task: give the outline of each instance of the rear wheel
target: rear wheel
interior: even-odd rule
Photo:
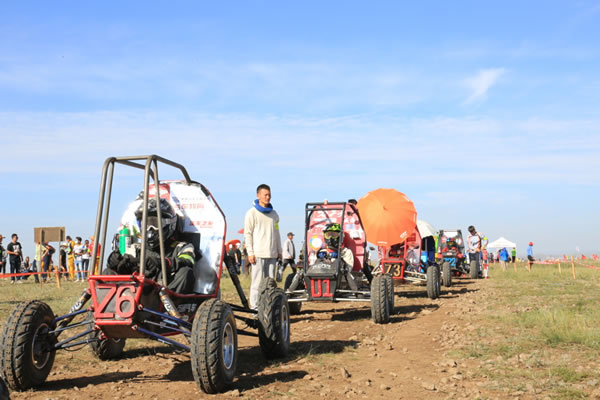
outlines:
[[[385,275],[375,275],[371,282],[371,312],[372,318],[375,323],[382,324],[389,322],[390,312],[390,298],[386,283]]]
[[[259,324],[258,329],[260,347],[265,357],[269,359],[284,357],[288,354],[290,341],[290,312],[287,298],[283,290],[279,289],[272,278],[264,278],[259,289],[258,320]]]
[[[89,334],[89,339],[98,339],[89,343],[92,354],[97,358],[101,360],[109,360],[118,358],[122,353],[126,343],[126,339],[105,338],[101,339],[102,332],[99,329]],[[93,313],[90,312],[88,316],[88,320],[93,321]]]
[[[443,285],[446,287],[450,287],[452,284],[452,270],[449,262],[444,262],[442,265],[442,271]]]
[[[479,277],[479,273],[476,260],[471,260],[469,265],[470,271],[470,277],[473,279],[478,279]]]
[[[21,391],[37,387],[44,383],[52,368],[55,357],[55,351],[54,346],[57,341],[55,335],[51,331],[55,329],[54,320],[54,315],[50,307],[45,303],[35,300],[19,304],[9,316],[2,331],[1,346],[0,369],[3,377],[9,387],[14,390]]]
[[[210,299],[200,305],[193,322],[191,340],[191,362],[194,379],[204,392],[210,394],[221,392],[233,381],[236,371],[238,354],[237,349],[237,331],[234,316],[230,306],[217,299]]]
[[[430,299],[435,299],[439,298],[440,294],[440,276],[439,267],[436,265],[432,265],[427,268],[426,274],[427,278],[427,294]]]
[[[288,302],[289,310],[291,315],[296,315],[300,313],[301,311],[302,306],[302,302]],[[284,285],[284,290],[287,290],[290,286],[296,274],[289,274],[286,278]],[[299,290],[304,289],[304,283],[305,282],[301,281],[298,286],[297,289]]]
[[[126,339],[105,338],[103,339],[99,339],[98,341],[90,342],[90,347],[92,352],[98,359],[103,360],[109,360],[118,358],[122,353],[126,343]],[[93,337],[99,338],[101,333],[100,331],[89,334]]]

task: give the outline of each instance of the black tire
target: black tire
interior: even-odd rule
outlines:
[[[21,303],[15,308],[9,316],[2,331],[1,346],[0,368],[3,378],[11,390],[22,391],[37,387],[43,384],[47,378],[53,365],[56,350],[52,347],[57,343],[55,334],[48,334],[55,328],[54,315],[50,307],[42,302],[35,300]]]
[[[395,301],[394,296],[395,298],[393,277],[389,274],[385,274],[383,279],[386,286],[386,288],[388,299],[388,304],[390,316],[394,314]]]
[[[371,313],[373,321],[378,324],[388,323],[390,315],[390,304],[389,295],[384,275],[376,275],[371,282]]]
[[[259,288],[258,323],[259,344],[264,355],[267,359],[273,359],[287,356],[289,351],[290,337],[290,311],[287,297],[282,289],[277,288],[272,278],[264,278]]]
[[[101,331],[99,330],[90,333],[89,338],[98,340],[89,343],[90,349],[93,355],[100,360],[108,360],[117,359],[122,353],[126,343],[126,338],[118,339],[111,338],[107,339],[99,339],[101,335]],[[93,321],[93,314],[90,312],[88,316],[88,320]],[[91,327],[94,325],[88,325]]]
[[[238,355],[237,340],[237,330],[233,313],[229,305],[217,299],[210,299],[201,304],[196,313],[192,327],[191,342],[191,363],[194,379],[205,393],[212,394],[224,391],[226,387],[232,383],[236,372]]]
[[[470,273],[470,278],[473,279],[478,279],[479,277],[479,272],[477,266],[477,261],[475,260],[471,260],[469,265]]]
[[[444,262],[442,265],[442,271],[443,285],[446,287],[451,287],[452,283],[452,270],[449,262]]]
[[[436,298],[439,298],[441,295],[441,279],[442,281],[441,274],[441,270],[439,266],[438,265],[434,265],[435,271],[434,273],[436,277],[436,281],[437,283],[434,288],[436,292]]]
[[[288,302],[289,310],[291,315],[295,315],[300,314],[302,306],[302,302]],[[296,274],[289,274],[286,278],[284,285],[284,290],[287,290],[291,284],[295,275]],[[300,282],[299,286],[298,284],[298,289],[304,289],[304,282]]]
[[[430,299],[435,299],[439,298],[441,289],[440,274],[438,265],[432,265],[427,268],[426,274],[427,278],[427,294]]]
[[[90,348],[94,356],[100,360],[110,360],[117,359],[122,353],[126,343],[126,339],[124,338],[117,339],[113,338],[109,338],[107,339],[101,339],[97,341],[90,342]],[[96,338],[100,336],[100,330],[89,335]]]
[[[0,400],[10,400],[10,395],[8,387],[2,378],[0,378]]]

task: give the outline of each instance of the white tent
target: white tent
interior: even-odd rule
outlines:
[[[427,222],[422,220],[417,220],[417,226],[422,238],[424,238],[430,236],[436,236],[438,232],[437,229]]]
[[[492,242],[488,242],[487,248],[491,248],[498,249],[506,247],[507,248],[511,248],[515,247],[516,249],[516,244],[510,241],[503,237],[500,237],[500,238]]]

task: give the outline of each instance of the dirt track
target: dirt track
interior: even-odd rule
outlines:
[[[460,279],[450,290],[442,289],[442,298],[430,301],[426,296],[424,287],[396,286],[396,308],[389,325],[377,325],[371,322],[369,303],[305,303],[301,314],[293,317],[291,353],[287,359],[272,363],[265,362],[254,338],[240,336],[238,376],[230,391],[216,396],[204,395],[193,381],[188,354],[173,353],[170,347],[127,348],[121,360],[108,362],[95,361],[88,349],[72,353],[59,353],[47,383],[39,391],[11,394],[13,399],[110,399],[133,398],[157,399],[220,398],[242,397],[247,399],[324,397],[329,399],[346,398],[390,398],[419,399],[442,398],[475,398],[484,395],[485,384],[474,377],[475,360],[455,361],[445,353],[457,342],[463,342],[475,328],[469,321],[471,313],[478,312],[476,305],[485,295],[486,281],[474,282]]]

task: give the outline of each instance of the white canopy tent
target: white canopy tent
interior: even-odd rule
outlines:
[[[429,223],[425,221],[421,220],[417,220],[417,226],[420,234],[422,238],[424,238],[430,236],[437,236],[438,232],[436,228]]]
[[[491,248],[498,249],[506,247],[507,248],[511,248],[515,247],[516,249],[516,244],[510,241],[503,237],[500,237],[500,238],[492,242],[488,242],[487,248]]]

